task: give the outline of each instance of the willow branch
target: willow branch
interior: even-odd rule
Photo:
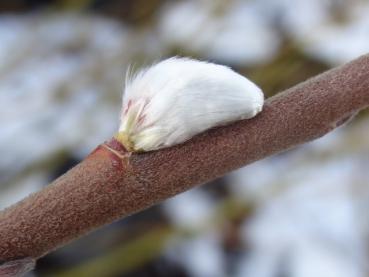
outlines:
[[[343,66],[329,71],[298,85],[271,98],[266,102],[263,112],[251,120],[240,121],[228,126],[213,129],[195,137],[184,144],[158,151],[143,153],[129,153],[114,139],[99,146],[82,162],[42,190],[28,197],[0,213],[0,260],[7,261],[28,257],[37,258],[101,226],[151,206],[195,186],[211,180],[250,163],[322,136],[344,122],[358,111],[369,106],[369,54]]]

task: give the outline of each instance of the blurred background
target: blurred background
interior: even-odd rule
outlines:
[[[40,189],[80,161],[98,144],[111,137],[117,129],[125,71],[129,64],[139,67],[173,55],[184,55],[228,65],[251,79],[263,88],[268,97],[325,70],[348,61],[369,51],[369,1],[359,0],[201,0],[197,1],[131,0],[58,0],[0,0],[0,209],[10,205],[32,192]],[[27,276],[90,277],[98,276],[231,277],[335,277],[368,276],[369,240],[369,141],[369,115],[364,112],[349,124],[312,143],[250,165],[213,182],[179,195],[150,209],[100,229],[39,260],[36,269]]]

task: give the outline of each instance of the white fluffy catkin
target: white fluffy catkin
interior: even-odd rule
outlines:
[[[116,137],[129,151],[149,151],[172,146],[184,142],[197,134],[215,126],[224,125],[237,120],[252,118],[263,109],[264,96],[260,88],[244,77],[225,66],[210,63],[187,58],[172,57],[151,66],[140,71],[132,77],[127,77],[123,100],[123,106],[119,131]]]

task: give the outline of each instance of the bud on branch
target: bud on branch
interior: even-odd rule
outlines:
[[[267,100],[261,113],[252,119],[239,121],[230,125],[209,130],[182,144],[152,152],[136,153],[127,152],[119,142],[114,139],[101,145],[82,162],[39,192],[31,195],[20,202],[0,212],[0,260],[9,261],[29,257],[35,259],[101,226],[151,206],[195,186],[211,180],[250,163],[322,136],[343,123],[358,111],[369,106],[369,55],[365,55],[347,64],[329,71],[298,85]],[[0,273],[7,263],[0,267]]]

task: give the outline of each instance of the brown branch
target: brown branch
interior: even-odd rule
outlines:
[[[231,125],[214,129],[204,133],[181,145],[153,152],[136,154],[127,153],[117,141],[113,140],[101,145],[83,161],[44,189],[30,196],[0,213],[0,260],[7,261],[27,257],[37,258],[103,225],[148,207],[195,186],[213,179],[252,162],[322,136],[342,123],[353,114],[369,105],[369,54],[341,67],[329,71],[277,95],[266,102],[263,112],[253,119],[238,122]]]
[[[31,258],[26,258],[22,259],[18,259],[13,261],[8,261],[7,263],[3,264],[0,263],[0,276],[3,277],[17,277],[21,276],[25,273],[33,269],[35,264],[35,259]]]

